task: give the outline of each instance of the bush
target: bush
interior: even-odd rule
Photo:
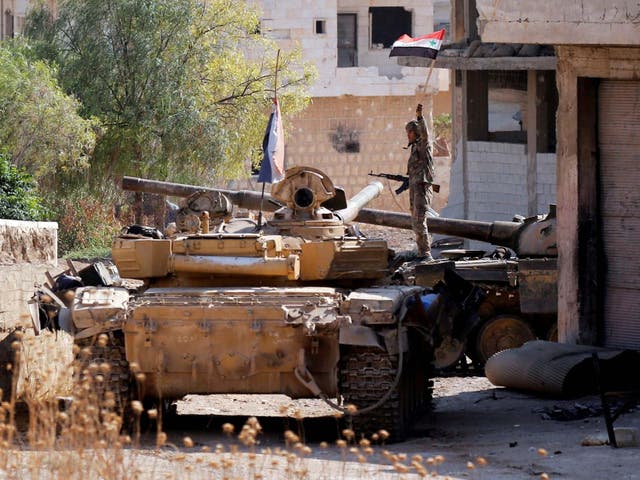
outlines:
[[[101,198],[97,198],[86,192],[79,191],[74,195],[66,197],[56,202],[55,211],[57,212],[56,219],[59,225],[58,241],[59,245],[59,255],[64,257],[75,251],[75,256],[104,256],[99,252],[104,252],[109,250],[114,236],[123,226],[121,222],[115,218],[113,206]]]
[[[8,155],[0,153],[0,218],[7,219],[36,221],[44,219],[45,211],[42,205],[42,201],[36,191],[36,182],[29,174],[11,164]]]

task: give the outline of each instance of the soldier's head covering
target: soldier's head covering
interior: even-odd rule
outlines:
[[[420,131],[419,129],[419,125],[417,120],[411,120],[406,124],[405,129],[407,132],[412,131],[418,136]]]

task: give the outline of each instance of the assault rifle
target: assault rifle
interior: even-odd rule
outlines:
[[[398,195],[400,194],[409,188],[409,177],[407,176],[391,174],[381,173],[376,173],[371,172],[367,175],[371,176],[384,178],[395,181],[402,182],[402,185],[395,190],[395,194]],[[440,184],[430,183],[432,187],[434,192],[437,193],[440,191]]]

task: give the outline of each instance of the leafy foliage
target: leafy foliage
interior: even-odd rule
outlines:
[[[9,155],[5,154],[0,154],[0,218],[4,219],[23,220],[42,220],[44,213],[40,198],[36,192],[36,182],[30,175],[12,165],[9,160]]]
[[[105,250],[109,249],[113,238],[118,232],[122,226],[121,221],[114,216],[114,207],[104,203],[102,199],[81,190],[76,190],[67,196],[59,198],[53,201],[52,206],[55,212],[55,217],[59,225],[58,243],[61,254],[66,255],[75,250],[85,251],[82,255],[92,256],[85,252]]]
[[[435,142],[436,154],[441,155],[450,155],[451,149],[452,127],[452,121],[450,113],[441,113],[434,118]]]
[[[51,68],[43,61],[31,59],[27,46],[19,41],[0,43],[0,142],[5,152],[9,154],[14,165],[25,169],[44,185],[51,185],[59,175],[74,169],[82,169],[88,165],[87,157],[93,147],[95,138],[91,121],[83,119],[77,112],[79,105],[78,101],[64,93],[57,83],[55,70]]]
[[[62,0],[58,8],[58,17],[54,20],[41,8],[32,12],[28,19],[26,34],[37,41],[38,54],[58,64],[60,81],[65,88],[82,101],[84,116],[95,116],[102,121],[102,130],[92,162],[93,175],[102,186],[106,178],[129,174],[184,181],[193,180],[208,181],[215,177],[240,176],[257,157],[273,93],[276,55],[276,44],[259,34],[259,21],[256,12],[239,0],[213,0],[206,2],[194,0]],[[281,55],[278,76],[279,98],[284,112],[292,113],[304,107],[309,100],[304,90],[312,77],[312,67],[302,64],[299,51]]]

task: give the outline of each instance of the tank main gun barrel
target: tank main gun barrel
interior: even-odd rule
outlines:
[[[488,222],[431,217],[427,219],[429,232],[467,238],[472,240],[487,241],[512,248],[517,241],[514,237],[516,231],[523,225],[516,222]],[[199,191],[210,191],[223,193],[238,207],[253,210],[259,210],[261,202],[261,193],[248,190],[234,190],[205,187],[124,176],[122,180],[122,188],[126,190],[184,197]],[[346,224],[351,221],[411,230],[411,215],[404,213],[362,208],[363,206],[381,193],[383,188],[381,182],[374,182],[350,199],[346,208],[335,212]],[[274,211],[283,206],[265,192],[262,208],[265,211]],[[495,224],[504,224],[496,229]]]
[[[124,190],[182,197],[187,197],[196,192],[206,191],[215,192],[219,192],[228,197],[231,202],[241,208],[252,210],[260,210],[262,196],[259,192],[255,192],[250,190],[234,190],[213,188],[146,179],[135,177],[124,176],[122,179],[122,187]],[[269,195],[265,194],[262,206],[262,210],[267,211],[275,211],[283,206]]]
[[[428,217],[427,221],[429,232],[439,234],[462,237],[467,239],[488,242],[514,249],[518,246],[518,232],[523,227],[523,223],[500,221],[489,222],[437,217]],[[386,226],[411,230],[411,215],[402,213],[371,209],[366,209],[359,212],[355,220],[359,222]]]
[[[384,189],[382,183],[376,181],[371,183],[348,201],[348,206],[343,209],[335,211],[334,214],[341,219],[344,223],[348,223],[354,220],[362,210],[365,205],[380,195]]]
[[[182,197],[187,197],[196,192],[204,191],[219,192],[227,196],[234,205],[250,210],[260,210],[261,198],[265,198],[261,210],[268,211],[275,211],[284,206],[269,194],[265,193],[264,197],[258,192],[247,190],[234,190],[206,187],[162,181],[145,179],[137,177],[123,176],[121,185],[124,190]],[[361,205],[364,205],[380,194],[383,188],[381,182],[372,182],[370,185],[350,199],[348,207],[335,213],[343,212],[341,218],[346,222],[354,220],[365,223],[372,223],[380,225],[386,225],[376,221],[380,216],[372,212],[393,213],[389,212],[371,210],[371,213],[367,214],[368,209],[363,209]],[[372,187],[376,192],[375,196],[365,201],[355,209],[356,217],[350,217],[353,202],[359,202],[366,195],[363,191],[369,192],[369,187],[376,184],[380,187]],[[398,220],[396,225],[388,225],[396,228],[411,229],[410,215],[404,214],[397,214],[403,218]],[[369,221],[360,218],[361,214],[365,218],[374,219]]]

